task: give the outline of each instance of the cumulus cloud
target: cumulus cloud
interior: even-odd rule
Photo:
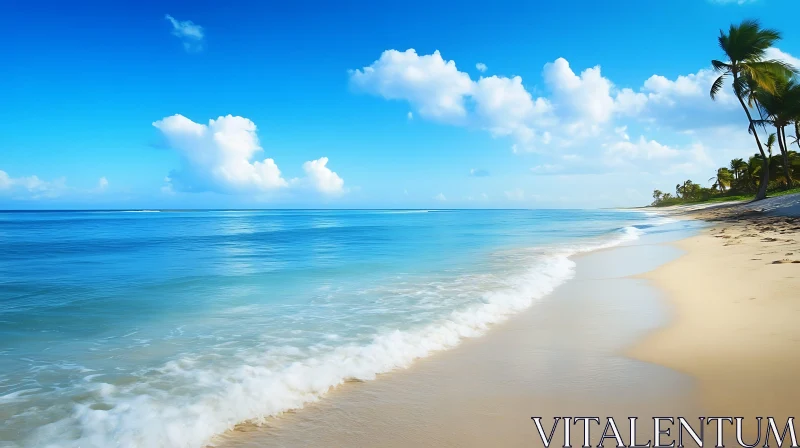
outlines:
[[[435,196],[432,198],[438,201],[442,201],[442,202],[447,200],[444,194],[440,192]]]
[[[664,175],[678,175],[682,177],[705,173],[717,166],[708,153],[705,146],[699,142],[692,143],[687,147],[675,147],[652,140],[648,140],[642,136],[636,141],[620,141],[607,145],[604,154],[604,161],[607,166],[625,170],[633,170],[639,172],[643,170]]]
[[[13,184],[12,180],[8,174],[4,171],[0,170],[0,190],[6,190],[10,188]]]
[[[60,197],[71,190],[67,185],[66,178],[62,177],[48,181],[41,179],[36,175],[14,178],[4,171],[0,169],[0,193],[9,194],[15,199],[27,200],[50,199]]]
[[[661,169],[661,174],[666,175],[671,175],[675,174],[686,177],[693,175],[709,173],[717,166],[709,155],[705,146],[699,143],[694,143],[686,150],[681,151],[685,160],[680,162],[671,164]]]
[[[721,126],[739,121],[742,113],[740,104],[728,86],[719,93],[716,100],[712,100],[709,95],[710,87],[719,75],[710,69],[702,69],[695,73],[670,79],[660,75],[653,75],[645,81],[637,93],[627,89],[623,95],[628,95],[627,109],[623,108],[622,101],[617,105],[622,114],[647,122],[681,131]]]
[[[445,61],[437,50],[431,55],[419,56],[413,48],[403,52],[392,50],[384,51],[378,60],[360,70],[350,70],[350,82],[359,89],[388,99],[405,100],[413,105],[421,116],[444,121],[456,121],[466,116],[464,98],[473,90],[473,83],[468,74],[459,71],[454,61]]]
[[[485,72],[488,68],[486,64],[480,62],[476,64],[476,69],[481,72]]]
[[[545,82],[553,91],[555,107],[560,109],[561,115],[573,124],[583,124],[594,125],[609,121],[614,110],[614,100],[611,95],[612,83],[601,75],[600,66],[586,69],[578,75],[571,68],[566,59],[559,58],[555,61],[545,65],[543,73]]]
[[[153,126],[160,130],[170,146],[181,155],[184,167],[170,173],[170,184],[178,190],[186,191],[252,192],[273,190],[288,186],[274,160],[269,157],[259,161],[253,161],[255,155],[263,151],[259,143],[256,125],[250,120],[244,117],[228,115],[209,120],[208,124],[197,123],[179,114],[153,122]]]
[[[312,185],[321,193],[328,195],[339,195],[344,193],[344,180],[326,166],[328,162],[328,157],[321,157],[320,159],[304,162],[303,168]]]
[[[606,155],[609,163],[614,165],[619,164],[625,161],[640,159],[650,160],[655,159],[666,159],[675,157],[679,155],[678,151],[665,145],[661,144],[654,140],[647,140],[642,135],[638,141],[623,140],[610,145],[606,151]]]
[[[414,49],[403,51],[385,50],[379,59],[364,68],[350,71],[350,82],[358,90],[389,99],[404,100],[410,103],[421,117],[449,123],[474,126],[485,129],[495,136],[512,136],[521,149],[547,138],[543,133],[537,133],[530,124],[533,120],[544,120],[550,109],[549,103],[541,98],[534,99],[523,85],[521,77],[483,77],[475,81],[465,72],[459,71],[454,61],[444,60],[438,50],[430,55],[418,55]]]
[[[178,38],[182,43],[186,51],[191,52],[197,52],[203,50],[204,38],[204,31],[202,27],[189,20],[183,21],[179,21],[168,14],[164,17],[172,24],[172,34]]]
[[[535,119],[544,119],[551,110],[551,104],[546,100],[541,98],[533,99],[531,95],[522,84],[522,79],[518,76],[511,78],[493,76],[479,79],[475,84],[472,96],[476,104],[475,113],[483,127],[496,136],[513,136],[515,141],[521,145],[531,145],[537,138],[537,134],[530,124]],[[546,137],[539,136],[539,141]]]
[[[708,67],[677,76],[655,74],[632,86],[618,86],[603,74],[599,65],[588,67],[574,67],[563,57],[543,65],[542,86],[533,91],[519,76],[506,77],[498,75],[474,78],[458,70],[454,61],[445,60],[438,51],[430,55],[418,55],[413,49],[402,53],[389,49],[377,61],[361,70],[351,71],[351,83],[359,90],[388,98],[408,101],[417,116],[485,130],[496,138],[509,138],[513,152],[519,154],[536,152],[543,161],[531,170],[535,173],[556,175],[614,173],[621,171],[659,173],[677,176],[681,173],[713,166],[709,153],[718,158],[717,163],[725,163],[725,157],[739,157],[753,150],[751,137],[747,136],[742,108],[728,84],[713,101],[708,93],[718,74]],[[777,48],[767,50],[767,57],[784,60],[800,68],[800,59]],[[635,140],[630,137],[631,131],[643,136]]]
[[[106,177],[102,177],[98,180],[97,189],[98,191],[102,191],[106,190],[109,184],[109,183]]]
[[[283,176],[275,161],[271,158],[257,159],[257,155],[263,152],[259,142],[256,124],[244,117],[228,115],[209,120],[208,124],[197,123],[179,114],[152,123],[166,139],[168,146],[181,156],[182,167],[172,171],[165,178],[162,193],[170,195],[180,192],[194,192],[211,191],[231,194],[276,192],[293,186],[298,187],[309,186],[326,195],[335,196],[345,193],[344,180],[328,167],[329,158],[325,157],[305,162],[302,167],[306,176],[289,182]]]
[[[776,47],[771,47],[766,50],[765,55],[765,59],[774,59],[783,61],[789,64],[796,69],[800,70],[800,59],[790,54],[783,51]]]

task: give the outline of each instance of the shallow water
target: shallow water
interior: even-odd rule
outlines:
[[[141,213],[119,212],[0,212],[0,444],[10,446],[64,446],[197,447],[240,422],[270,416],[317,400],[328,389],[348,379],[370,380],[377,374],[410,365],[414,360],[459,344],[462,339],[481,335],[489,326],[527,308],[574,274],[571,254],[615,245],[664,230],[665,219],[633,211],[216,211]]]
[[[698,223],[682,222],[662,226],[657,231],[607,250],[595,251],[575,257],[574,277],[536,304],[496,327],[483,337],[465,340],[458,348],[416,361],[411,368],[382,374],[376,382],[344,384],[318,403],[307,405],[302,411],[284,414],[259,425],[243,424],[215,439],[215,446],[230,448],[301,447],[440,447],[481,448],[489,446],[520,447],[540,446],[539,436],[530,416],[614,416],[620,423],[635,415],[647,421],[655,415],[707,416],[697,401],[693,378],[667,368],[627,358],[624,350],[645,334],[665,324],[670,314],[669,302],[663,300],[661,291],[636,276],[682,256],[681,250],[661,243],[691,236]],[[573,447],[582,444],[582,434],[573,432]]]

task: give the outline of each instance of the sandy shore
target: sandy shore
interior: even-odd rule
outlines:
[[[681,256],[682,251],[659,242],[665,235],[654,235],[652,241],[642,239],[631,245],[586,254],[577,258],[575,278],[523,313],[498,326],[480,338],[465,340],[458,348],[417,361],[411,368],[382,375],[376,380],[363,383],[348,383],[334,390],[321,401],[275,419],[262,426],[242,425],[218,440],[220,447],[485,447],[490,446],[517,447],[542,446],[531,416],[614,416],[625,422],[629,414],[647,418],[657,415],[700,415],[693,395],[694,381],[688,376],[654,364],[634,360],[624,355],[624,349],[666,322],[665,302],[659,290],[635,276]],[[680,230],[670,238],[681,238]]]
[[[690,375],[698,380],[701,403],[710,414],[732,416],[784,416],[796,414],[800,400],[797,373],[800,366],[800,237],[800,196],[794,195],[746,204],[724,205],[686,211],[679,208],[670,212],[711,221],[715,225],[696,236],[674,244],[688,254],[643,276],[665,291],[674,309],[674,317],[670,325],[652,334],[627,352],[638,359],[660,364]]]

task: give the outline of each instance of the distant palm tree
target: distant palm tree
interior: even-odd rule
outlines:
[[[730,165],[730,169],[733,175],[734,181],[733,179],[732,186],[735,187],[740,187],[740,185],[743,174],[747,168],[747,163],[743,159],[739,158],[731,159]]]
[[[768,137],[766,144],[766,146],[768,150],[768,154],[771,159],[772,156],[772,148],[774,145],[776,141],[776,137],[775,133],[771,133]]]
[[[724,167],[722,167],[717,170],[716,176],[709,179],[709,181],[714,181],[714,185],[719,189],[721,193],[725,193],[727,187],[731,186],[732,179],[732,175],[731,171]]]
[[[776,80],[780,74],[792,69],[784,63],[776,60],[765,60],[765,51],[781,38],[780,32],[770,29],[762,29],[758,21],[752,20],[746,20],[737,25],[731,25],[727,34],[721,30],[718,40],[720,46],[729,62],[712,60],[712,64],[715,70],[721,74],[712,85],[709,93],[714,100],[722,88],[727,77],[731,76],[734,93],[746,114],[749,124],[749,130],[755,138],[763,163],[760,186],[756,195],[756,200],[765,198],[769,179],[768,172],[767,156],[760,141],[753,118],[748,107],[745,103],[745,99],[750,97],[753,86],[757,86],[765,92],[775,93],[776,87]]]
[[[769,124],[775,127],[778,145],[780,149],[782,160],[781,167],[783,171],[783,178],[787,188],[792,188],[792,178],[788,158],[788,144],[785,133],[785,128],[794,120],[800,119],[800,86],[787,76],[777,82],[775,94],[760,90],[756,90],[755,97],[762,119],[757,122],[763,125]],[[767,144],[772,157],[770,141],[774,143],[776,134],[771,134]]]
[[[760,190],[762,181],[764,181],[763,176],[764,171],[768,170],[768,163],[762,155],[757,153],[752,156],[748,159],[747,166],[744,175],[744,180],[747,186],[750,191],[756,191]]]
[[[797,117],[797,118],[794,123],[795,131],[794,144],[795,142],[799,148],[800,146],[800,117]]]

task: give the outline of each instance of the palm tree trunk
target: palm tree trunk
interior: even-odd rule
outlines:
[[[744,110],[747,116],[749,122],[749,126],[756,141],[759,150],[762,156],[763,164],[761,176],[761,181],[756,195],[755,200],[760,200],[766,198],[766,195],[769,178],[769,161],[758,136],[756,128],[749,110],[741,97],[740,92],[735,92],[736,96]],[[734,84],[737,79],[737,73],[733,72]]]
[[[778,141],[779,145],[782,155],[783,165],[783,169],[787,184],[787,189],[791,189],[793,181],[791,177],[791,172],[789,164],[788,153],[788,146],[786,142],[785,135],[785,127],[780,127],[778,130]]]
[[[795,133],[796,143],[799,148],[800,146],[800,120],[797,121],[796,120],[794,124],[795,128]]]

